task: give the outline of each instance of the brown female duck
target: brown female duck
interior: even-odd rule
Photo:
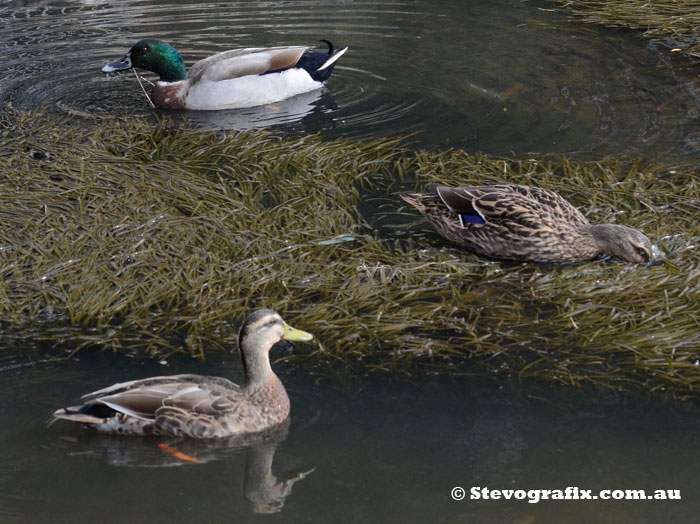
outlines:
[[[505,184],[501,185],[457,188],[439,185],[431,187],[431,194],[414,193],[401,195],[403,199],[421,212],[442,236],[476,253],[494,258],[538,262],[566,262],[589,260],[603,253],[609,253],[629,262],[646,264],[653,258],[652,243],[642,232],[626,226],[613,224],[592,224],[573,206],[559,195],[549,190],[528,186]]]
[[[244,386],[239,386],[225,378],[195,375],[190,374],[154,377],[117,384],[83,396],[84,405],[58,409],[53,417],[80,422],[101,432],[128,435],[151,435],[202,438],[227,437],[260,432],[274,427],[286,420],[290,410],[289,398],[281,381],[271,369],[268,350],[280,339],[302,341],[312,340],[311,334],[289,327],[275,311],[263,309],[250,314],[244,321],[238,337],[245,374]]]

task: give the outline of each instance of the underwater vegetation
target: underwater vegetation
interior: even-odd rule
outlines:
[[[700,43],[697,38],[697,32],[700,25],[700,5],[695,1],[691,2],[671,0],[658,0],[652,1],[640,0],[549,0],[570,10],[577,18],[586,22],[612,27],[624,28],[642,31],[643,36],[668,42],[672,46],[690,56],[700,57]]]
[[[558,384],[670,393],[680,398],[694,398],[700,385],[700,253],[700,177],[696,166],[649,165],[641,160],[580,162],[561,156],[535,156],[519,159],[492,158],[456,150],[415,151],[396,140],[360,142],[325,140],[318,136],[280,137],[268,132],[206,132],[138,119],[95,118],[93,122],[5,108],[0,126],[0,218],[0,319],[4,349],[35,346],[67,356],[87,347],[164,357],[177,352],[202,357],[234,347],[239,324],[252,309],[270,306],[296,327],[315,333],[316,340],[283,357],[318,374],[363,372],[475,374],[508,378],[530,378]],[[533,185],[557,191],[592,221],[624,224],[645,232],[667,257],[651,265],[632,265],[616,259],[565,265],[502,262],[479,257],[446,242],[398,196],[407,190],[423,191],[431,182],[457,186],[507,183]]]

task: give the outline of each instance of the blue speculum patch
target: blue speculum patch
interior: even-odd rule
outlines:
[[[480,215],[460,214],[459,215],[460,222],[463,227],[467,225],[472,224],[483,225],[485,222]]]

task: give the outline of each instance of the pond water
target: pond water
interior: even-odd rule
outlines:
[[[242,129],[276,124],[289,131],[323,132],[328,135],[371,138],[415,133],[418,145],[451,145],[488,153],[556,152],[610,154],[659,153],[676,157],[696,156],[700,148],[700,99],[697,88],[697,71],[678,64],[668,48],[639,39],[629,31],[613,32],[572,22],[545,3],[516,0],[475,1],[471,0],[389,1],[385,2],[310,0],[299,1],[215,3],[196,1],[12,1],[0,8],[0,38],[6,44],[0,55],[4,71],[0,83],[0,103],[11,101],[17,107],[49,106],[61,112],[88,117],[94,113],[153,115],[132,73],[109,78],[98,71],[102,65],[122,56],[139,38],[156,37],[172,43],[189,63],[216,52],[237,47],[297,44],[314,45],[321,37],[349,47],[325,89],[270,106],[238,111],[188,113],[187,117],[203,127]]]
[[[411,383],[375,377],[351,383],[318,378],[279,362],[274,365],[287,387],[292,403],[291,424],[286,439],[245,447],[225,442],[164,441],[172,448],[203,463],[187,462],[160,448],[158,439],[99,436],[65,420],[46,427],[47,416],[57,407],[75,402],[79,395],[115,381],[166,373],[191,372],[241,377],[237,356],[226,362],[175,360],[166,365],[103,353],[85,352],[77,360],[28,364],[13,358],[0,359],[0,420],[4,421],[0,437],[0,522],[258,522],[263,514],[280,522],[619,522],[694,522],[700,507],[696,457],[700,438],[700,418],[695,407],[666,405],[656,400],[627,398],[608,393],[555,392],[548,388],[501,386],[486,381],[461,378]],[[451,490],[459,485],[470,493],[472,487],[519,490],[580,488],[598,491],[606,489],[680,490],[681,501],[541,501],[535,504],[522,500],[451,500]]]
[[[179,452],[203,463],[184,461],[155,440],[98,436],[65,422],[45,426],[52,410],[74,402],[81,394],[118,381],[158,374],[203,373],[241,378],[237,357],[222,362],[173,360],[167,364],[85,351],[72,361],[24,361],[11,354],[0,359],[0,522],[258,522],[263,515],[281,522],[658,522],[695,522],[700,511],[697,451],[700,411],[696,405],[668,405],[659,400],[596,392],[494,383],[466,376],[404,381],[378,377],[321,378],[280,362],[276,366],[289,390],[293,413],[288,435],[250,446],[227,442],[165,442]],[[139,39],[151,35],[173,43],[189,62],[232,47],[312,44],[322,37],[350,47],[325,89],[272,106],[236,111],[178,114],[204,128],[270,127],[283,133],[320,132],[329,137],[375,138],[416,133],[413,141],[422,146],[450,145],[488,153],[563,152],[590,155],[643,153],[696,161],[700,145],[700,103],[693,71],[662,46],[623,31],[614,32],[573,23],[545,3],[498,0],[488,2],[460,0],[358,2],[325,0],[215,3],[193,1],[14,1],[0,5],[0,65],[0,103],[22,108],[46,107],[81,124],[95,114],[153,116],[132,74],[108,78],[98,72],[103,64],[121,56]],[[498,489],[611,489],[680,490],[682,501],[469,501],[471,487]],[[449,494],[456,485],[467,489],[467,499],[456,503]]]

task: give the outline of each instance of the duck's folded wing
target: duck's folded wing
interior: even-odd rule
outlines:
[[[452,212],[460,214],[464,213],[469,214],[474,214],[478,213],[473,204],[474,200],[483,195],[483,191],[479,188],[452,187],[439,185],[434,185],[430,189],[436,192],[442,201]]]
[[[528,186],[527,189],[529,196],[547,209],[549,214],[559,221],[580,225],[585,225],[590,224],[588,220],[578,209],[557,193],[552,191],[534,186]]]
[[[221,81],[251,75],[260,75],[272,71],[284,70],[293,66],[298,62],[305,51],[310,48],[302,46],[293,46],[289,47],[257,48],[247,48],[227,51],[213,55],[192,65],[188,73],[188,80],[192,83],[203,81]]]
[[[184,411],[212,415],[217,415],[231,407],[231,403],[228,397],[232,394],[237,394],[237,391],[227,388],[215,383],[200,383],[187,385],[168,398],[164,400],[163,405]]]
[[[520,193],[510,186],[494,186],[455,188],[444,186],[437,186],[436,191],[445,205],[452,211],[458,214],[472,215],[477,213],[485,222],[506,221],[515,222],[528,227],[535,227],[541,225],[542,217],[548,214],[538,214],[538,209],[541,205],[527,196]]]
[[[170,376],[159,376],[119,383],[114,384],[105,388],[83,395],[80,399],[87,401],[108,395],[112,395],[130,390],[147,387],[158,388],[173,388],[173,385],[179,383],[185,378],[193,377],[196,375],[172,375]]]
[[[472,205],[486,221],[505,220],[530,228],[542,231],[547,229],[558,230],[563,225],[585,225],[589,223],[585,216],[561,196],[552,191],[532,186],[508,185],[498,185],[494,186],[471,188],[473,193],[480,190],[481,194],[472,200]]]
[[[162,407],[164,400],[177,393],[183,386],[183,376],[164,376],[162,377],[152,377],[145,379],[115,384],[107,388],[92,393],[83,397],[90,403],[98,403],[106,405],[115,410],[144,420],[153,420],[157,409]]]
[[[176,395],[164,400],[163,407],[158,410],[155,424],[166,434],[193,436],[199,438],[209,438],[227,436],[253,430],[247,422],[253,414],[251,405],[239,392],[214,384],[194,384],[179,391]]]
[[[169,395],[165,395],[160,391],[149,389],[141,389],[137,390],[131,390],[113,395],[101,397],[95,401],[104,404],[108,406],[116,411],[130,415],[143,420],[154,420],[156,410],[163,406],[163,400]]]
[[[532,202],[528,199],[519,195],[511,194],[501,194],[495,193],[487,193],[473,200],[473,206],[486,221],[493,220],[508,220],[520,223],[530,224],[538,222],[538,215],[534,211],[532,207]]]
[[[217,377],[184,374],[180,375],[153,377],[122,383],[115,384],[107,388],[85,395],[83,399],[93,402],[104,404],[117,411],[145,420],[153,420],[158,409],[167,403],[169,399],[178,398],[181,404],[195,406],[207,398],[211,399],[227,391],[234,391],[239,388],[229,380]],[[217,395],[211,396],[212,391],[216,391]]]

